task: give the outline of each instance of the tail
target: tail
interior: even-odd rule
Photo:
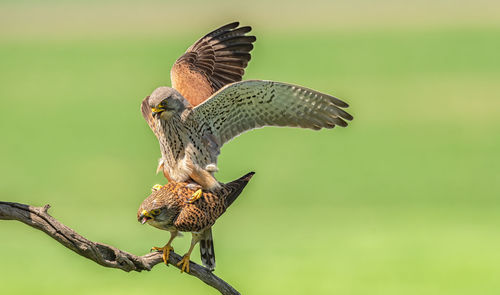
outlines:
[[[241,193],[243,190],[255,173],[256,172],[250,172],[236,180],[233,181],[222,185],[222,193],[219,195],[225,195],[225,201],[224,199],[226,209],[232,204]]]
[[[241,193],[247,184],[255,173],[251,172],[242,177],[229,183],[223,184],[221,188],[214,194],[221,196],[225,196],[224,202],[225,208],[229,207],[234,201]],[[211,227],[203,231],[202,236],[200,240],[200,253],[202,264],[206,267],[212,271],[215,269],[215,256],[213,240],[212,235],[212,231]]]
[[[202,232],[202,236],[200,242],[200,253],[202,264],[206,267],[212,272],[215,268],[216,264],[215,263],[215,257],[213,240],[211,227]]]

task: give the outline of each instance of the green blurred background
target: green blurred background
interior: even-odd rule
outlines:
[[[169,234],[138,223],[135,212],[153,184],[164,181],[154,173],[159,155],[158,143],[139,113],[139,102],[157,86],[169,84],[170,65],[200,36],[221,25],[236,20],[251,26],[258,39],[245,78],[278,80],[303,85],[337,96],[349,102],[355,119],[348,128],[316,132],[308,130],[269,128],[248,133],[224,146],[219,161],[218,180],[228,181],[254,170],[257,174],[235,204],[220,218],[214,229],[217,264],[216,273],[245,294],[500,294],[500,17],[500,1],[283,1],[211,2],[119,1],[1,1],[0,6],[0,200],[39,205],[52,204],[51,214],[91,240],[103,242],[142,256],[152,246],[163,245]],[[0,226],[0,289],[2,294],[218,294],[213,289],[174,268],[158,265],[151,272],[127,273],[114,269],[106,269],[73,253],[44,234],[16,221],[1,221]],[[189,235],[173,243],[178,254],[188,250]],[[197,249],[192,260],[200,262]]]

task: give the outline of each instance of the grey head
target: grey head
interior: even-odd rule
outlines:
[[[154,117],[160,117],[165,120],[171,117],[175,114],[179,115],[189,106],[189,102],[176,90],[169,87],[163,86],[155,89],[149,97],[148,102],[150,108]]]

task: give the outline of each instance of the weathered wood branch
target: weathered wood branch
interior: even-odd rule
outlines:
[[[158,252],[151,253],[141,256],[137,256],[108,245],[88,240],[60,222],[48,214],[49,204],[42,207],[35,207],[19,203],[5,202],[0,202],[0,220],[16,220],[42,231],[66,247],[80,255],[94,261],[103,266],[113,268],[117,268],[127,272],[132,271],[136,271],[151,270],[156,264],[163,263],[162,257],[162,253]],[[190,261],[190,271],[188,274],[197,278],[216,289],[221,293],[231,295],[240,293],[227,283],[202,266]],[[179,268],[175,265],[183,258],[172,251],[168,261],[170,265]]]

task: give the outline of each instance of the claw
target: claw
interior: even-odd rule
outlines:
[[[189,273],[189,270],[190,256],[187,254],[183,256],[183,258],[175,265],[180,266],[182,263],[181,272],[181,273],[185,271],[188,273]]]
[[[169,255],[170,251],[174,251],[173,247],[169,246],[171,245],[166,245],[163,247],[152,247],[150,251],[162,251],[163,253],[163,260],[166,265],[168,265],[168,263]]]
[[[151,190],[153,191],[151,192],[154,192],[160,190],[162,187],[163,186],[159,184],[155,184],[155,186],[154,184]]]
[[[201,198],[203,191],[202,193],[202,189],[198,189],[195,193],[194,192],[190,199],[185,202],[190,204],[194,203],[197,200]]]

